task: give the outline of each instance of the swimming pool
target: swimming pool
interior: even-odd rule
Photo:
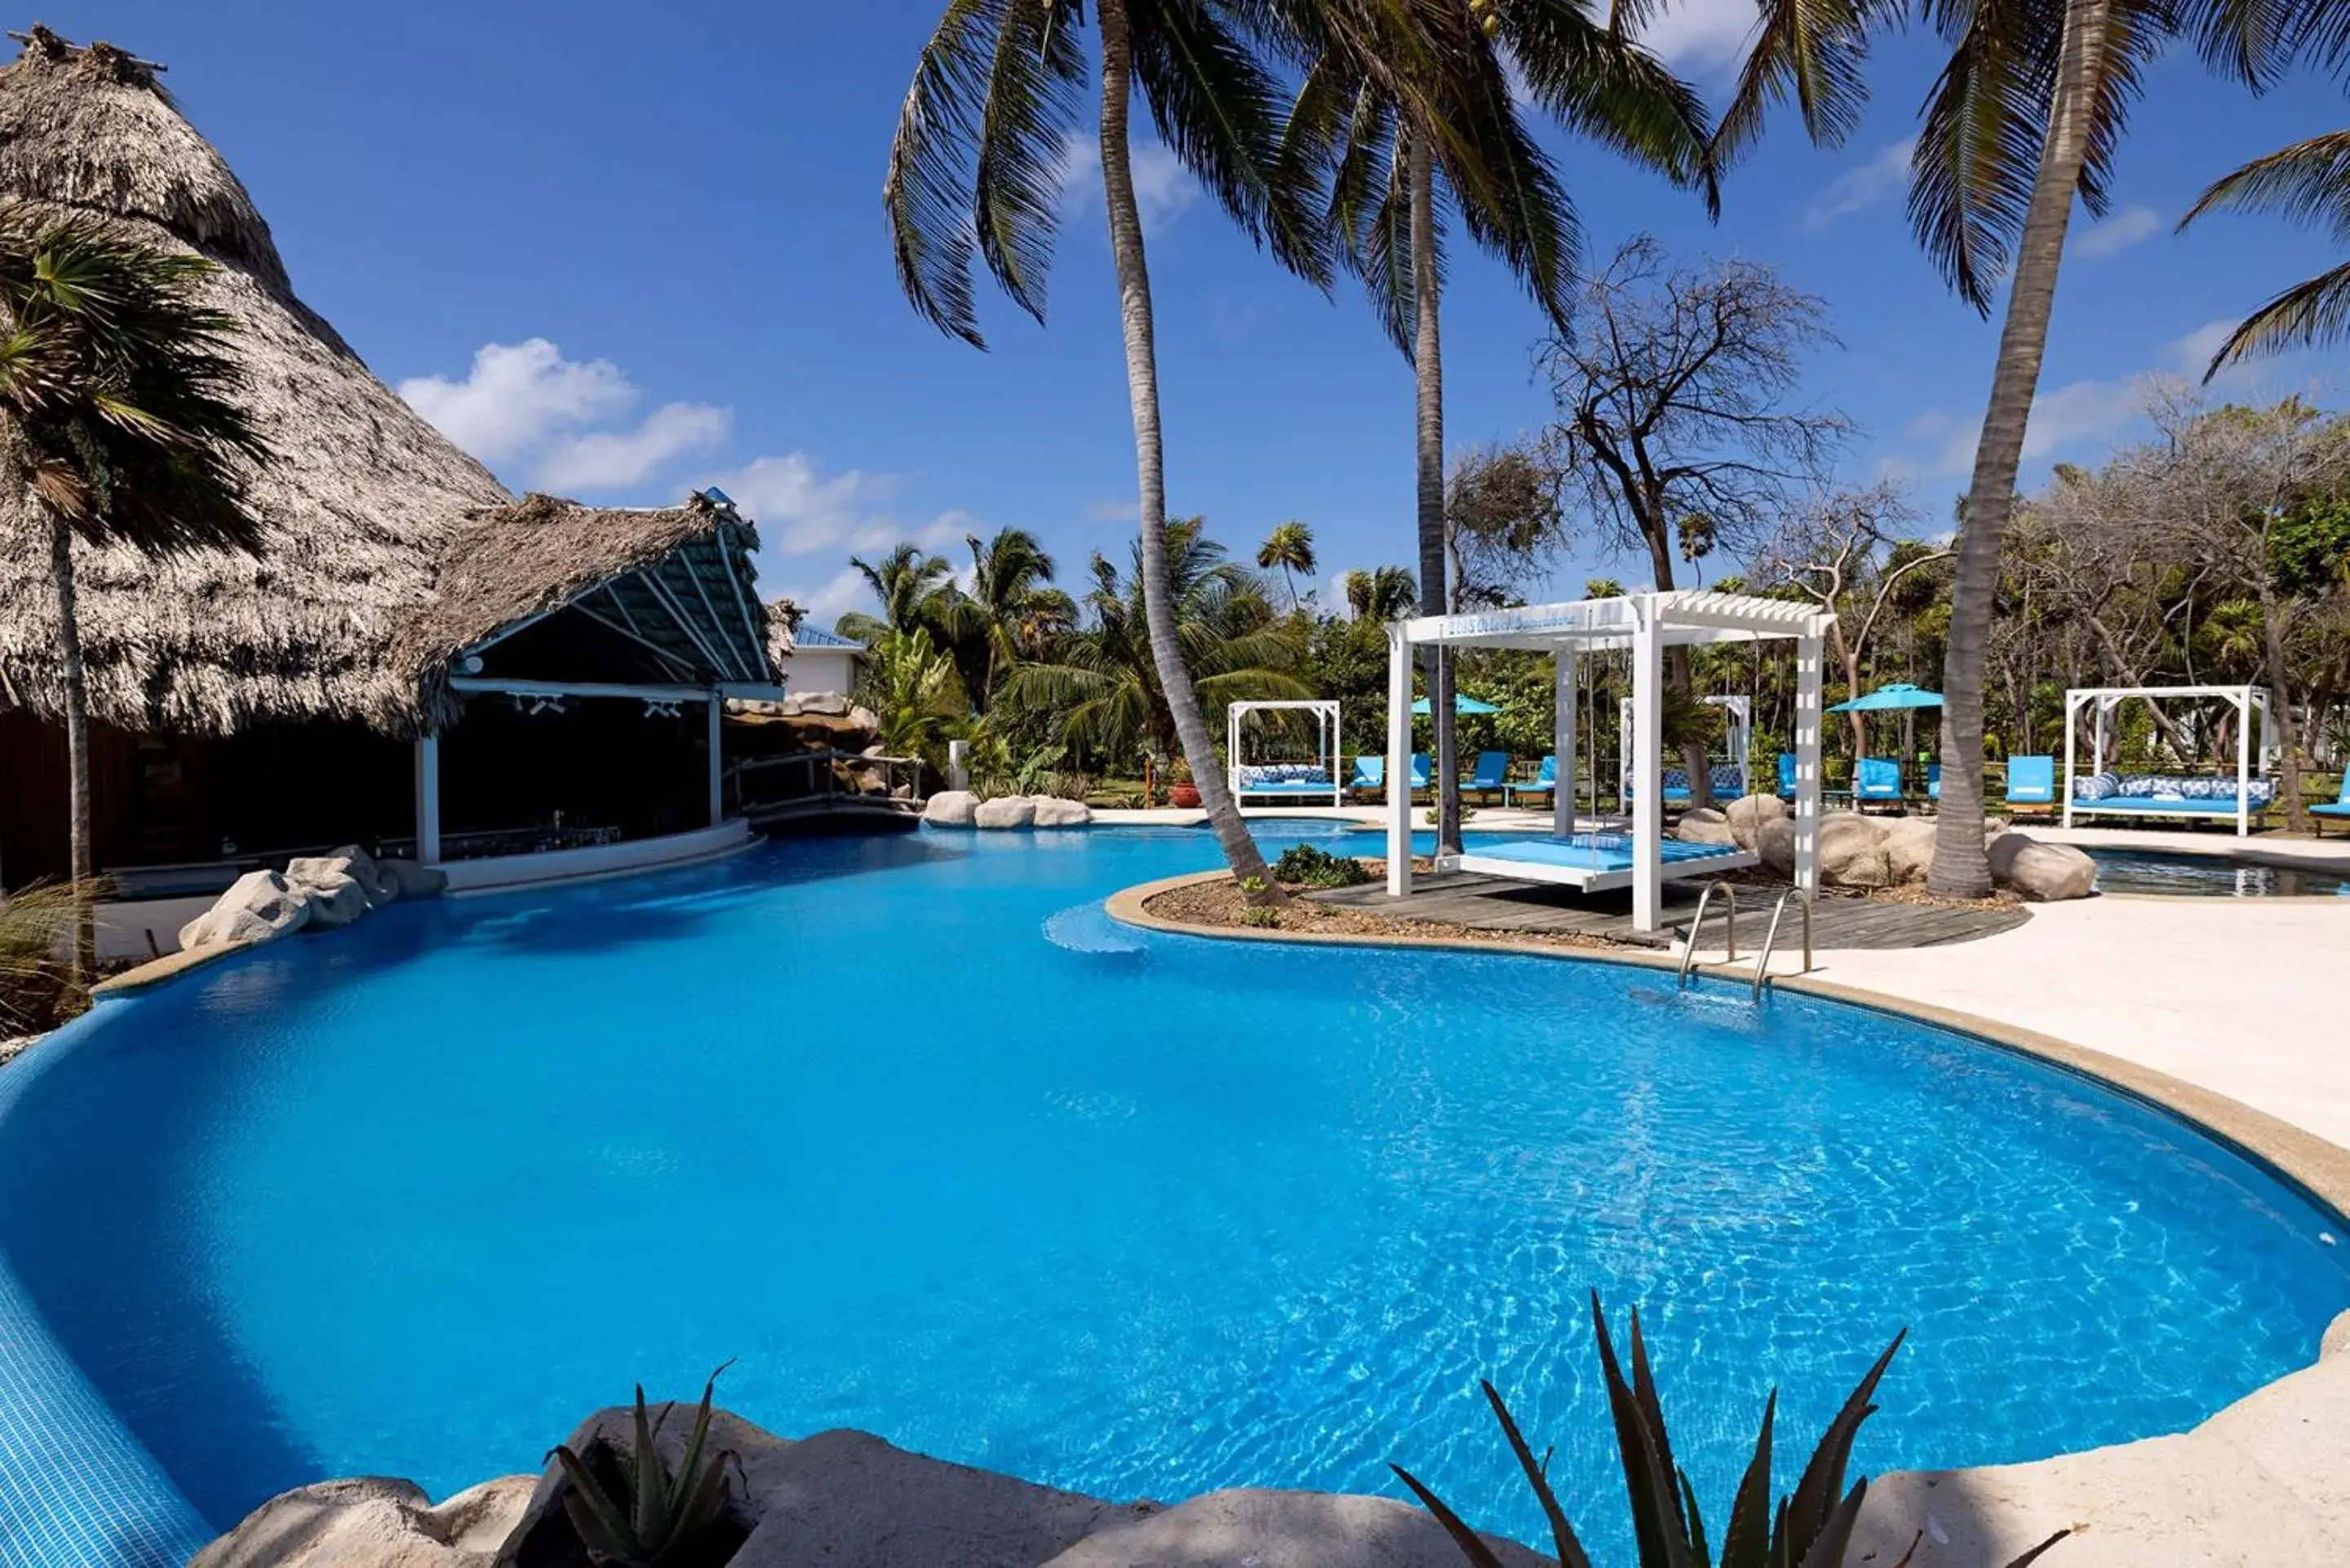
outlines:
[[[2090,846],[2085,850],[2097,864],[2097,883],[2100,892],[2219,897],[2350,896],[2350,865],[2338,871],[2243,861],[2225,857]]]
[[[1912,1328],[1856,1461],[1866,1468],[2015,1459],[2178,1428],[2313,1358],[2324,1324],[2350,1303],[2350,1252],[2299,1192],[2159,1114],[2052,1069],[1928,1027],[1789,993],[1758,1010],[1730,986],[1678,995],[1648,970],[1486,955],[1231,943],[1142,934],[1111,924],[1097,905],[1114,888],[1216,862],[1213,842],[1189,829],[795,841],[714,867],[553,893],[390,907],[348,932],[278,944],[99,1012],[0,1077],[0,1255],[73,1366],[210,1529],[284,1487],[329,1474],[408,1474],[435,1492],[528,1469],[589,1409],[647,1388],[686,1397],[725,1357],[724,1403],[785,1435],[852,1424],[930,1453],[1110,1496],[1171,1498],[1241,1483],[1392,1491],[1386,1461],[1406,1461],[1475,1517],[1532,1538],[1538,1531],[1475,1386],[1492,1376],[1554,1463],[1594,1549],[1621,1556],[1620,1494],[1587,1326],[1586,1289],[1647,1314],[1676,1438],[1710,1508],[1727,1494],[1771,1382],[1792,1433],[1808,1437],[1896,1328]]]

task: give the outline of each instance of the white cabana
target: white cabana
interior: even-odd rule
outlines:
[[[1410,620],[1389,627],[1388,778],[1408,778],[1411,753],[1411,680],[1415,649],[1424,645],[1507,648],[1551,653],[1556,660],[1555,742],[1560,779],[1575,777],[1575,662],[1586,650],[1630,649],[1633,713],[1631,767],[1638,780],[1660,779],[1664,649],[1678,646],[1791,638],[1797,643],[1795,880],[1806,895],[1817,892],[1822,645],[1831,625],[1826,614],[1790,601],[1688,589]],[[1558,790],[1549,835],[1477,834],[1474,852],[1438,859],[1437,869],[1482,872],[1597,890],[1630,886],[1636,929],[1662,929],[1662,883],[1669,878],[1752,865],[1757,857],[1732,846],[1667,844],[1659,790],[1645,786],[1635,795],[1630,833],[1577,830],[1571,790]],[[1389,791],[1388,891],[1398,898],[1410,892],[1412,815],[1408,790]]]
[[[2187,685],[2183,686],[2069,689],[2065,695],[2064,825],[2071,827],[2075,815],[2233,817],[2240,836],[2249,836],[2251,819],[2271,798],[2270,773],[2276,751],[2268,690],[2261,686]],[[2122,703],[2134,698],[2149,701],[2214,699],[2228,701],[2237,714],[2234,780],[2178,774],[2109,774],[2104,770],[2111,748],[2113,715]],[[2085,706],[2093,712],[2093,756],[2089,776],[2076,784],[2077,714]],[[2257,750],[2251,738],[2256,721],[2260,733]]]
[[[1722,709],[1726,718],[1726,763],[1736,769],[1740,784],[1733,796],[1752,793],[1752,699],[1744,694],[1711,694],[1699,699],[1703,705]],[[1634,747],[1634,699],[1626,696],[1619,703],[1619,800],[1629,801],[1634,775],[1631,762]],[[1681,804],[1691,798],[1690,786],[1686,784],[1677,791],[1668,784],[1665,794],[1668,803]],[[1665,776],[1672,776],[1669,765]]]
[[[1340,766],[1340,703],[1334,700],[1263,700],[1233,701],[1228,711],[1228,788],[1243,810],[1253,805],[1320,803],[1325,796],[1333,807],[1343,806],[1347,779]],[[1243,763],[1243,721],[1252,715],[1266,712],[1299,712],[1312,715],[1315,735],[1315,761],[1261,763]]]

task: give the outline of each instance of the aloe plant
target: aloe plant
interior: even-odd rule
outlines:
[[[1860,1426],[1877,1407],[1869,1400],[1908,1332],[1898,1333],[1831,1420],[1792,1494],[1772,1502],[1772,1469],[1776,1390],[1768,1397],[1753,1453],[1734,1495],[1716,1559],[1690,1477],[1675,1459],[1650,1368],[1637,1307],[1630,1317],[1630,1377],[1627,1380],[1596,1290],[1592,1298],[1593,1316],[1629,1502],[1638,1568],[1842,1568],[1866,1497],[1866,1477],[1845,1490],[1845,1475]],[[1499,1392],[1485,1381],[1481,1386],[1548,1522],[1558,1568],[1593,1568],[1547,1478],[1548,1454],[1537,1460]],[[1441,1499],[1401,1465],[1390,1468],[1440,1522],[1473,1568],[1503,1568],[1499,1557]],[[2070,1532],[2061,1530],[2007,1566],[2026,1568]]]
[[[635,1388],[634,1448],[628,1456],[616,1456],[619,1496],[609,1490],[586,1459],[567,1445],[551,1451],[570,1484],[560,1501],[592,1563],[600,1568],[666,1568],[678,1563],[723,1518],[728,1510],[727,1469],[740,1462],[733,1450],[706,1451],[715,1378],[726,1369],[723,1365],[708,1379],[681,1461],[673,1474],[660,1458],[654,1440],[671,1411],[650,1420],[642,1386]]]

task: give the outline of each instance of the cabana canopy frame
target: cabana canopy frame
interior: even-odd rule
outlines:
[[[1661,779],[1663,650],[1669,647],[1790,638],[1797,643],[1795,880],[1807,896],[1817,892],[1822,648],[1831,622],[1825,613],[1786,601],[1707,591],[1678,590],[1396,622],[1390,626],[1388,778],[1409,778],[1412,659],[1418,646],[1497,647],[1551,653],[1555,660],[1555,742],[1561,779],[1575,777],[1575,662],[1586,650],[1630,649],[1633,711],[1631,771],[1636,779]],[[1440,861],[1437,868],[1477,871],[1596,889],[1631,887],[1636,929],[1662,929],[1662,883],[1666,878],[1754,865],[1757,856],[1728,846],[1664,844],[1660,790],[1644,787],[1635,794],[1631,835],[1577,833],[1571,789],[1556,791],[1551,836],[1479,836],[1476,851]],[[1389,790],[1388,891],[1398,898],[1410,892],[1412,812],[1408,790]]]
[[[2066,694],[2063,823],[2069,828],[2075,815],[2174,815],[2234,818],[2239,836],[2248,836],[2255,807],[2251,799],[2254,778],[2266,778],[2272,765],[2276,748],[2268,690],[2262,686],[2186,685],[2182,686],[2068,689]],[[2082,800],[2075,794],[2077,737],[2075,717],[2084,706],[2092,708],[2094,723],[2092,774],[2103,771],[2109,747],[2112,716],[2124,701],[2142,698],[2151,702],[2175,699],[2214,699],[2227,701],[2237,713],[2235,789],[2232,799],[2144,798],[2120,796]],[[2256,755],[2251,740],[2255,717],[2261,733]]]
[[[1228,787],[1243,809],[1247,809],[1253,795],[1260,804],[1272,797],[1293,804],[1328,795],[1332,807],[1343,806],[1346,779],[1338,765],[1341,703],[1335,700],[1252,700],[1232,702],[1228,711]],[[1243,721],[1250,714],[1267,712],[1305,712],[1313,715],[1316,734],[1316,754],[1321,776],[1317,779],[1246,781],[1242,758]]]

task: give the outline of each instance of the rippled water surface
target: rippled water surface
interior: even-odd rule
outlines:
[[[348,934],[283,943],[92,1018],[0,1124],[0,1244],[69,1351],[202,1511],[224,1526],[267,1493],[323,1474],[409,1474],[436,1492],[536,1464],[585,1411],[629,1393],[687,1396],[725,1358],[724,1402],[786,1435],[851,1424],[931,1453],[1121,1498],[1249,1484],[1392,1490],[1386,1462],[1401,1459],[1482,1520],[1534,1532],[1475,1381],[1502,1386],[1601,1544],[1620,1544],[1620,1499],[1591,1345],[1586,1292],[1647,1314],[1675,1433],[1708,1500],[1725,1500],[1770,1383],[1804,1441],[1896,1328],[1911,1327],[1860,1454],[1868,1467],[2006,1460],[2178,1428],[2309,1359],[2350,1282],[2329,1219],[2270,1177],[2150,1111],[2043,1068],[1915,1024],[1787,995],[1757,1011],[1729,988],[1676,997],[1669,976],[1601,964],[1149,938],[1109,924],[1095,905],[1117,887],[1213,863],[1211,840],[1175,829],[800,841],[705,870],[527,897],[391,908]]]

